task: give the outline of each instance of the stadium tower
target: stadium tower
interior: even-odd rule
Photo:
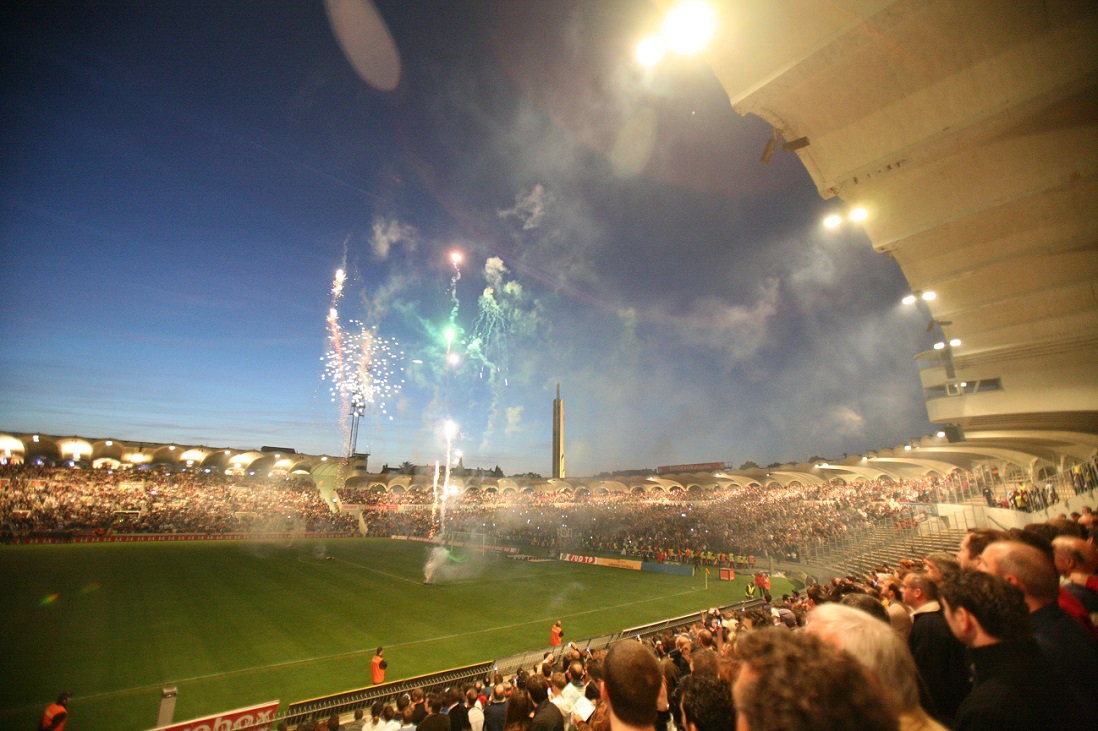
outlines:
[[[564,430],[564,408],[563,401],[560,396],[560,386],[559,381],[556,386],[556,397],[553,403],[553,462],[551,478],[565,478],[565,471],[564,444],[563,440]]]

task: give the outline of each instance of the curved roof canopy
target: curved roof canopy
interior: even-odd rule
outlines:
[[[712,3],[717,11],[716,31],[705,55],[738,113],[758,115],[774,128],[773,154],[797,154],[824,198],[835,198],[840,216],[863,207],[862,225],[876,249],[895,257],[909,282],[915,303],[942,334],[942,348],[917,355],[931,422],[1018,435],[1044,430],[1098,432],[1098,190],[1098,14],[1089,0],[1002,2],[991,0],[726,0]]]

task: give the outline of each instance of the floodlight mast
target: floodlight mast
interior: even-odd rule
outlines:
[[[350,432],[347,450],[347,458],[348,462],[354,457],[357,451],[357,445],[360,422],[361,418],[364,413],[366,404],[361,395],[353,395],[350,412]]]

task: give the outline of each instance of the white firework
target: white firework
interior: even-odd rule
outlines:
[[[388,413],[389,403],[402,389],[404,383],[403,372],[404,354],[396,340],[378,336],[376,331],[355,320],[349,320],[347,332],[337,323],[330,320],[331,346],[323,356],[324,366],[323,379],[330,382],[331,401],[363,407],[372,406],[392,420]]]

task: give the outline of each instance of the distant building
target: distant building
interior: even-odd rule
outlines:
[[[560,383],[556,385],[556,397],[553,403],[553,460],[551,474],[552,478],[562,479],[566,476],[564,450],[564,408],[563,401],[560,396]]]

